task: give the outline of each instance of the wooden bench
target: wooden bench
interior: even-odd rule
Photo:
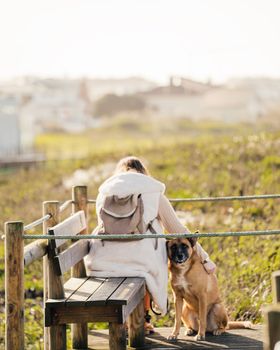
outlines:
[[[126,336],[128,327],[129,344],[133,347],[140,347],[144,345],[144,307],[143,300],[145,292],[145,286],[144,279],[139,277],[127,278],[98,278],[86,276],[83,260],[89,249],[89,240],[80,239],[65,247],[68,241],[61,239],[50,240],[46,267],[47,271],[47,296],[45,300],[45,320],[46,332],[45,341],[51,350],[66,349],[66,324],[73,323],[76,335],[72,345],[76,349],[87,349],[87,322],[109,322],[109,349],[126,349],[127,343]],[[49,235],[60,235],[75,236],[86,230],[86,219],[83,209],[48,230]],[[72,276],[64,284],[62,278],[72,267]]]

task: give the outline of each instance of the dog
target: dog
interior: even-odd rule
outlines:
[[[208,274],[204,268],[200,258],[197,253],[195,246],[198,238],[179,238],[173,240],[167,241],[167,250],[169,261],[169,269],[171,273],[171,286],[173,291],[175,306],[175,322],[173,330],[168,339],[172,341],[176,341],[180,330],[182,320],[186,328],[186,335],[196,335],[194,340],[205,340],[205,332],[211,332],[215,335],[220,335],[227,329],[248,328],[252,328],[251,322],[229,322],[226,310],[222,302],[219,291],[216,274]]]

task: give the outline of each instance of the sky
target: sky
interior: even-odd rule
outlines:
[[[160,82],[167,81],[170,75],[182,76],[204,81],[222,82],[230,78],[239,77],[265,76],[280,79],[280,0],[23,0],[0,0],[0,79],[8,79],[12,77],[27,75],[77,78],[82,77],[116,78],[130,76],[140,76]]]

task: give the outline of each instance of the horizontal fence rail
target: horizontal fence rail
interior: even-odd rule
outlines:
[[[59,212],[61,213],[62,212],[70,206],[73,202],[73,200],[69,200],[65,201],[59,208]]]
[[[259,195],[239,196],[234,196],[214,197],[208,197],[188,198],[169,198],[170,203],[171,202],[208,202],[225,201],[246,200],[267,199],[276,199],[280,198],[280,194],[270,194],[266,195]],[[89,198],[88,203],[96,203],[96,199],[90,199]]]
[[[241,196],[235,196],[215,197],[211,197],[191,198],[179,198],[169,199],[170,202],[211,202],[226,201],[245,200],[267,199],[275,199],[280,198],[280,194],[269,194],[267,195],[261,195]]]
[[[68,208],[72,206],[71,213],[75,213],[83,209],[86,218],[88,218],[88,204],[92,203],[96,203],[96,199],[87,199],[87,186],[74,186],[72,193],[72,199],[66,201],[60,204],[58,201],[49,201],[44,203],[42,217],[25,226],[22,221],[7,222],[5,226],[5,260],[5,291],[6,299],[5,306],[6,314],[5,318],[6,322],[6,349],[12,349],[17,350],[24,349],[24,267],[39,259],[44,258],[44,270],[46,274],[44,278],[44,295],[50,298],[63,297],[59,289],[61,285],[62,281],[55,278],[54,272],[53,268],[48,268],[46,255],[48,252],[49,240],[78,240],[83,239],[90,240],[94,239],[109,240],[120,240],[157,239],[188,238],[195,238],[257,236],[268,236],[275,235],[280,237],[280,229],[252,231],[240,231],[191,233],[186,230],[186,233],[150,234],[132,234],[126,235],[122,234],[108,235],[102,234],[98,235],[94,234],[87,234],[87,229],[82,230],[80,235],[72,236],[68,230],[64,233],[68,235],[55,235],[47,234],[49,228],[59,224],[59,214]],[[280,199],[280,194],[268,194],[266,195],[238,196],[222,197],[188,198],[179,198],[169,199],[172,203],[185,202],[211,202],[253,200],[274,199]],[[87,333],[87,328],[78,324],[73,328],[72,337],[72,342],[75,344],[82,339],[86,339]],[[78,278],[84,275],[84,267],[79,263],[74,266],[72,273],[72,277]],[[43,234],[26,234],[25,231],[29,230],[43,223]],[[58,338],[61,333],[61,326],[57,326],[51,330]],[[49,347],[50,342],[50,333],[46,332],[44,333],[45,344]],[[24,246],[24,239],[33,240],[32,242]],[[65,336],[62,341],[66,344]],[[82,347],[87,349],[87,344]]]
[[[29,230],[37,226],[50,219],[51,218],[51,214],[46,214],[46,215],[25,226],[24,227],[24,231]]]
[[[137,239],[156,238],[176,238],[213,237],[219,237],[242,236],[249,236],[272,235],[276,235],[280,234],[280,230],[262,230],[258,231],[246,231],[228,232],[224,232],[194,233],[180,233],[158,234],[115,234],[85,235],[87,234],[74,236],[60,235],[23,235],[23,239],[49,239],[47,240],[66,239],[76,240],[85,239],[101,239],[105,240],[128,239],[133,240]]]
[[[47,214],[42,217],[36,220],[25,226],[24,227],[24,231],[30,230],[31,229],[43,223],[51,218],[51,214]],[[72,200],[67,200],[59,207],[59,211],[60,213],[62,212],[70,206],[73,202]]]
[[[268,194],[266,195],[259,195],[239,196],[235,196],[215,197],[211,197],[189,198],[170,198],[169,201],[173,203],[184,202],[212,202],[227,201],[244,200],[248,200],[271,199],[278,199],[280,198],[280,194]],[[31,229],[37,226],[50,219],[51,216],[52,215],[48,214],[44,216],[25,226],[24,227],[24,231],[30,230]],[[66,200],[59,208],[59,212],[62,212],[70,206],[75,201],[71,200]],[[90,199],[86,202],[88,203],[92,203],[92,204],[96,203],[96,199]]]

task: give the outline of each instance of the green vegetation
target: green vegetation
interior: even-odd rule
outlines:
[[[45,200],[58,200],[62,202],[70,198],[70,190],[63,187],[63,179],[78,169],[86,170],[93,166],[115,161],[128,154],[134,154],[143,158],[147,163],[152,175],[166,184],[168,198],[182,197],[218,196],[280,193],[280,132],[270,130],[264,127],[244,125],[221,125],[207,122],[198,124],[185,120],[168,121],[148,120],[131,115],[129,119],[121,117],[114,119],[110,125],[97,130],[90,130],[82,135],[53,134],[40,136],[37,140],[37,149],[46,151],[49,160],[45,163],[32,168],[0,171],[0,236],[5,220],[23,220],[26,224],[41,216],[41,203]],[[204,238],[200,242],[218,266],[217,273],[222,293],[231,319],[250,319],[255,322],[262,322],[262,306],[271,302],[271,272],[280,269],[280,242],[277,236],[256,237]],[[198,229],[202,232],[246,230],[279,229],[280,215],[280,200],[260,200],[260,201],[176,204],[176,210],[185,213],[188,227],[193,231]],[[26,301],[26,343],[28,349],[40,349],[43,331],[41,299]],[[40,261],[26,268],[25,279],[26,289],[34,288],[39,292],[42,288],[42,265]],[[0,349],[3,343],[4,311],[4,256],[3,241],[0,241]],[[170,314],[162,318],[155,319],[156,325],[171,325],[173,321],[173,309],[171,304]],[[100,179],[89,184],[89,198],[95,198]],[[90,227],[95,225],[94,207],[91,207]],[[41,227],[29,232],[40,233]]]

